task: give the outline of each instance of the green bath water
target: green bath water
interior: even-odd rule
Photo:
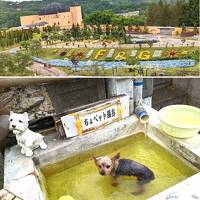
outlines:
[[[176,157],[142,134],[138,134],[136,135],[108,145],[106,145],[99,149],[87,153],[80,156],[64,162],[41,169],[44,175],[46,188],[49,200],[57,200],[64,195],[69,195],[76,200],[144,200],[180,182],[196,173],[193,169],[189,167],[183,162]],[[121,177],[121,184],[117,187],[113,187],[111,184],[111,178],[100,176],[93,161],[88,158],[93,153],[98,156],[107,154],[112,156],[119,152],[120,152],[122,158],[127,158],[135,160],[149,167],[154,172],[156,179],[146,186],[146,190],[144,194],[138,196],[134,196],[130,193],[136,190],[136,180],[131,177]],[[79,163],[74,166],[74,163]]]

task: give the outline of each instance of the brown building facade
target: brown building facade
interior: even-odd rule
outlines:
[[[81,25],[83,20],[82,17],[82,15],[81,6],[77,5],[72,5],[74,6],[71,6],[69,11],[67,12],[62,12],[54,14],[40,15],[20,16],[21,26],[37,26],[37,24],[46,23],[46,25],[53,26],[58,26],[61,28],[71,29],[73,24],[76,25]]]

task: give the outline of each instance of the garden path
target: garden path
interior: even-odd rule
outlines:
[[[63,71],[55,67],[46,67],[42,64],[34,62],[31,66],[27,67],[27,69],[35,73],[35,76],[39,76],[37,75],[42,76],[66,76],[66,73]]]

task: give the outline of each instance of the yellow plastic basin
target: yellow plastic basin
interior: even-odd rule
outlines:
[[[160,125],[162,130],[169,135],[174,137],[181,138],[188,138],[192,137],[200,131],[200,109],[197,108],[192,106],[184,105],[171,105],[173,106],[168,106],[164,108],[159,111],[159,118],[161,122]]]

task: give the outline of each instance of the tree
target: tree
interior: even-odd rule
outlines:
[[[199,34],[199,32],[196,24],[195,23],[193,31],[195,35]]]
[[[30,53],[25,52],[27,53],[25,53],[18,51],[15,56],[14,58],[18,65],[18,68],[22,70],[21,71],[23,70],[32,63],[32,59]]]
[[[26,53],[17,52],[15,55],[12,55],[8,53],[1,53],[0,56],[0,74],[1,76],[22,75],[32,75],[26,68],[27,66],[31,64],[31,58],[30,54]]]
[[[97,11],[96,11],[92,13],[91,14],[86,16],[84,22],[87,24],[99,25],[104,24],[110,24],[111,22],[111,20],[113,16],[114,15],[112,11],[111,10],[99,11],[101,10]]]
[[[148,41],[148,44],[151,49],[153,46],[153,42],[152,41]]]
[[[147,23],[148,25],[167,26],[182,26],[183,23],[187,26],[194,26],[195,24],[199,24],[199,0],[190,0],[186,1],[180,0],[176,0],[175,3],[165,0],[161,0],[157,3],[153,3],[149,6],[147,14]]]
[[[30,44],[30,50],[33,55],[37,55],[37,57],[42,48],[41,41],[39,40],[32,40]]]
[[[20,46],[21,48],[26,50],[27,52],[29,49],[30,45],[30,41],[22,41],[20,44]]]
[[[106,24],[106,36],[110,36],[111,31],[110,28],[109,24]]]

